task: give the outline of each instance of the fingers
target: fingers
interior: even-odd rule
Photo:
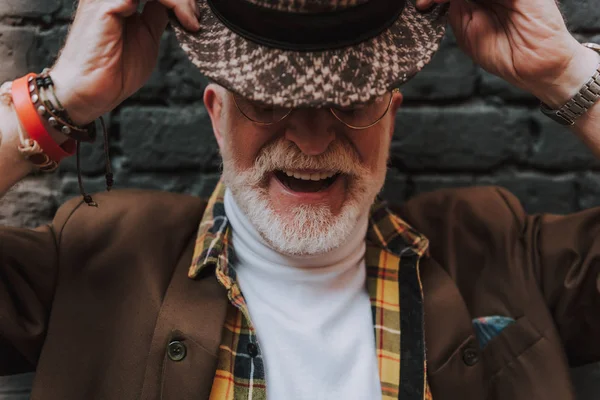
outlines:
[[[196,31],[201,28],[198,19],[200,15],[198,6],[195,0],[157,0],[162,4],[169,9],[173,10],[173,11],[180,22],[188,31]]]
[[[451,1],[449,0],[416,0],[416,5],[417,9],[422,10],[420,11],[426,10],[433,6],[434,4],[438,3],[445,3]]]
[[[161,37],[168,23],[168,18],[167,9],[160,2],[152,1],[145,5],[144,9],[141,15],[141,19],[143,20],[149,31],[156,43],[159,43]]]
[[[121,0],[117,1],[113,1],[110,5],[110,13],[118,15],[122,17],[128,17],[136,13],[139,6],[139,0]]]

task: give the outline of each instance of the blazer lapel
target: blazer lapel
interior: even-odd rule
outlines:
[[[427,344],[428,378],[434,400],[438,398],[458,398],[468,400],[481,399],[487,397],[486,388],[482,386],[483,378],[483,363],[479,361],[481,357],[476,338],[472,327],[470,314],[462,297],[455,283],[444,269],[431,257],[426,257],[421,260],[420,270],[424,296],[425,334]]]
[[[181,257],[165,295],[157,321],[150,351],[148,355],[144,382],[141,398],[145,400],[174,399],[205,399],[209,397],[216,369],[218,353],[228,300],[225,289],[219,284],[213,270],[203,271],[203,276],[192,279],[188,278],[188,270],[191,264],[196,236],[194,235]]]

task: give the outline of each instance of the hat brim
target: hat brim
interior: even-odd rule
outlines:
[[[409,80],[426,65],[437,50],[445,31],[447,5],[438,5],[425,12],[418,11],[411,1],[407,1],[404,10],[395,22],[379,35],[357,45],[344,48],[313,52],[302,52],[283,50],[257,44],[229,30],[214,14],[205,0],[197,0],[201,15],[200,19],[201,29],[193,33],[187,31],[178,24],[172,24],[179,43],[194,65],[206,76],[226,88],[246,98],[260,103],[285,107],[321,107],[334,105],[344,107],[366,103]]]

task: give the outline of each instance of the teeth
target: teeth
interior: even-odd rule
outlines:
[[[286,170],[281,171],[287,176],[302,180],[310,180],[315,181],[327,179],[332,177],[338,173],[336,172],[319,172],[310,174],[302,173]]]

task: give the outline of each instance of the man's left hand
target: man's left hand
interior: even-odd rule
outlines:
[[[531,93],[552,106],[559,106],[568,100],[589,78],[598,64],[598,55],[593,51],[584,47],[569,33],[555,0],[417,0],[417,7],[422,10],[427,9],[435,3],[450,2],[449,19],[459,45],[473,60],[489,72],[498,76],[514,85]]]

